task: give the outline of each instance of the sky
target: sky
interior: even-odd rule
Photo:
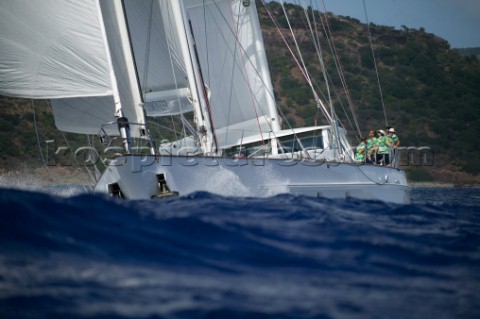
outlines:
[[[363,22],[366,22],[365,13],[363,3],[365,1],[369,21],[379,25],[393,26],[399,28],[403,25],[409,28],[419,29],[421,27],[425,28],[426,32],[432,33],[445,39],[449,42],[452,48],[459,48],[480,47],[480,0],[323,0],[327,10],[338,15],[349,16],[358,19]],[[313,3],[317,2],[321,2],[321,0],[313,0]]]

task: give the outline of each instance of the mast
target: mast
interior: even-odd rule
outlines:
[[[194,57],[194,43],[192,35],[186,25],[188,20],[186,12],[182,2],[178,1],[171,1],[172,9],[174,15],[175,25],[177,29],[177,33],[180,35],[179,40],[181,49],[183,54],[186,71],[189,83],[189,87],[192,94],[192,102],[194,106],[194,110],[196,119],[197,130],[199,133],[200,143],[204,154],[210,154],[213,152],[212,147],[215,143],[212,125],[208,112],[206,99],[208,98],[206,95],[201,93],[205,90],[204,85],[201,80],[199,63]]]
[[[131,153],[130,140],[130,124],[126,114],[129,113],[140,121],[139,136],[145,137],[146,133],[143,105],[135,63],[133,55],[127,23],[123,4],[123,0],[113,0],[111,1],[97,1],[98,10],[102,13],[101,18],[102,33],[105,40],[105,48],[108,61],[110,68],[110,76],[112,84],[113,94],[115,109],[114,115],[117,119],[117,123],[126,153]],[[122,78],[117,77],[120,73]],[[150,151],[154,153],[154,149]]]
[[[206,111],[208,118],[208,122],[210,123],[211,131],[215,148],[215,154],[218,150],[218,143],[215,135],[214,130],[213,122],[211,114],[211,107],[209,99],[209,93],[206,86],[204,79],[202,70],[200,66],[200,61],[194,35],[193,28],[192,24],[189,18],[189,28],[192,41],[192,45],[194,53],[194,60],[197,66],[197,72],[198,76],[197,77],[200,83],[202,90],[203,96],[203,100],[205,103]]]

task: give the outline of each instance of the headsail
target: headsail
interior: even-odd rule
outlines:
[[[108,62],[104,46],[104,40],[102,36],[99,15],[95,1],[61,1],[47,0],[39,1],[19,0],[13,1],[1,0],[0,8],[0,93],[4,95],[29,98],[60,98],[84,96],[103,96],[112,94]]]
[[[67,0],[63,1],[47,0],[39,2],[24,0],[9,1],[4,0],[0,2],[0,44],[2,48],[0,55],[0,94],[19,97],[52,99],[53,111],[57,127],[62,130],[76,133],[95,134],[99,132],[101,125],[115,121],[114,113],[121,107],[123,113],[130,121],[143,124],[144,118],[141,98],[137,86],[128,39],[125,35],[126,27],[120,10],[122,5],[120,0],[106,1],[91,0],[81,1]],[[132,136],[140,136],[140,130],[132,130]],[[113,127],[109,133],[114,134],[117,130]]]

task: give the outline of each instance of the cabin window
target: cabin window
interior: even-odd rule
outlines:
[[[302,145],[305,150],[314,149],[323,149],[323,139],[321,130],[317,130],[315,131],[301,133],[294,135],[285,136],[278,139],[281,145],[281,149],[282,149],[284,153],[297,152],[302,150]]]
[[[233,156],[237,157],[262,156],[270,153],[271,148],[269,142],[263,141],[241,145],[226,149],[223,151],[223,155],[232,157]]]
[[[288,153],[302,151],[302,145],[306,150],[315,149],[323,149],[323,138],[321,130],[316,130],[293,135],[293,134],[277,138],[279,145],[279,152],[284,153]],[[238,157],[262,156],[271,153],[271,141],[260,142],[250,143],[233,147],[223,150],[223,155],[231,157],[233,156]]]

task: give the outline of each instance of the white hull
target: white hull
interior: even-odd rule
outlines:
[[[198,191],[205,191],[226,196],[257,197],[271,196],[282,193],[300,194],[310,196],[332,198],[342,198],[351,197],[363,199],[381,200],[387,202],[405,204],[410,202],[410,190],[403,170],[388,167],[350,163],[330,163],[323,161],[264,159],[240,159],[215,157],[211,158],[201,157],[166,156],[125,156],[114,159],[97,184],[94,191],[113,194],[120,191],[122,196],[129,199],[149,199],[170,194],[186,195]]]

